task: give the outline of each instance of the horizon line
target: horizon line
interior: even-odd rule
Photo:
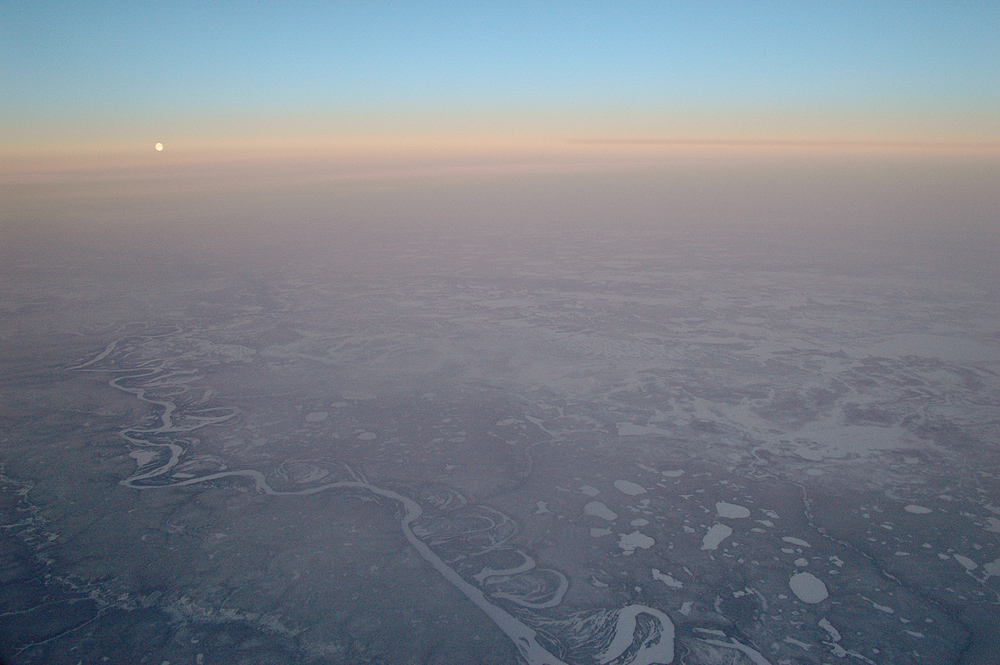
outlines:
[[[581,138],[568,140],[569,143],[599,145],[664,145],[687,146],[806,147],[853,148],[931,148],[954,149],[1000,149],[1000,142],[993,142],[891,141],[859,140],[782,139],[681,139],[659,138]]]

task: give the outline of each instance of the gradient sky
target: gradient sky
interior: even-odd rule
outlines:
[[[994,285],[1000,242],[1000,3],[995,2],[504,2],[135,2],[8,0],[0,2],[0,276],[23,265],[57,266],[83,258],[108,268],[109,292],[128,286],[130,275],[116,272],[117,257],[147,257],[134,265],[180,257],[241,271],[345,255],[355,262],[380,252],[385,238],[465,235],[551,243],[598,236],[722,239],[736,254],[748,243],[808,265],[826,251],[844,265],[924,265],[929,259]],[[903,263],[869,258],[892,255]]]
[[[377,221],[475,219],[600,219],[627,209],[650,222],[708,219],[887,219],[918,196],[921,210],[939,210],[935,201],[972,201],[976,211],[992,210],[1000,159],[1000,4],[993,2],[447,2],[67,2],[8,0],[0,4],[0,227],[25,231],[114,224],[204,225],[210,219],[285,223],[289,219]],[[837,183],[884,184],[879,206],[847,213],[829,202],[854,200]],[[895,160],[890,168],[872,162],[846,177],[842,162],[804,172],[797,159],[850,159],[876,154]],[[939,159],[934,171],[913,164],[917,153]],[[636,175],[623,179],[586,176],[625,169]],[[976,224],[992,224],[996,214],[973,213]],[[951,159],[978,159],[971,172]],[[923,214],[928,225],[949,216]],[[579,173],[572,182],[546,179]],[[635,169],[668,169],[652,176]]]
[[[994,142],[1000,135],[1000,4],[993,2],[840,2],[808,3],[665,2],[343,3],[309,2],[59,2],[8,0],[0,8],[2,142],[21,150],[64,142],[110,144],[142,139],[144,143],[255,137],[282,140],[322,135],[401,136],[460,134],[481,136],[558,134],[567,137],[886,140]]]

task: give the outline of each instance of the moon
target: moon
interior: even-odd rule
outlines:
[[[154,147],[156,151],[163,151],[164,147],[163,143],[157,142]]]

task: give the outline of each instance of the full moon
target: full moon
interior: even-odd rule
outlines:
[[[154,147],[156,151],[161,151],[164,149],[164,145],[162,143],[158,142],[157,142]]]

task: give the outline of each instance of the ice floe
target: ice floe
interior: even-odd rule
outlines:
[[[599,517],[603,520],[613,522],[618,518],[618,514],[609,508],[600,501],[592,501],[582,508],[585,515],[590,515],[594,517]]]
[[[588,485],[584,485],[579,488],[580,492],[587,496],[592,497],[597,496],[600,492],[600,490],[592,486]]]
[[[750,510],[742,506],[720,501],[715,504],[717,512],[720,517],[738,519],[750,517]]]
[[[789,581],[789,585],[792,591],[798,598],[804,602],[812,604],[818,603],[828,598],[829,594],[825,583],[811,573],[803,572],[792,575]]]
[[[655,542],[653,538],[646,536],[637,530],[628,534],[620,534],[619,545],[626,555],[630,555],[637,549],[647,549],[653,546]]]
[[[915,504],[912,504],[905,506],[904,511],[915,514],[926,514],[934,512],[932,509],[921,506]]]
[[[587,515],[594,516],[609,521],[613,521],[617,519],[617,514],[608,508],[603,502],[597,501],[591,501],[584,506],[584,513]]]
[[[674,478],[679,477],[684,474],[684,470],[666,470],[661,472],[661,475]]]
[[[722,524],[715,524],[709,529],[702,542],[701,550],[717,550],[720,544],[733,533],[732,527]]]
[[[318,411],[309,413],[305,417],[305,422],[321,422],[326,420],[328,416],[328,412],[322,411]]]
[[[807,541],[794,537],[786,536],[781,538],[784,542],[802,547],[812,547]]]
[[[615,488],[626,495],[635,496],[646,493],[646,489],[639,485],[631,481],[625,480],[616,480],[614,483]]]

